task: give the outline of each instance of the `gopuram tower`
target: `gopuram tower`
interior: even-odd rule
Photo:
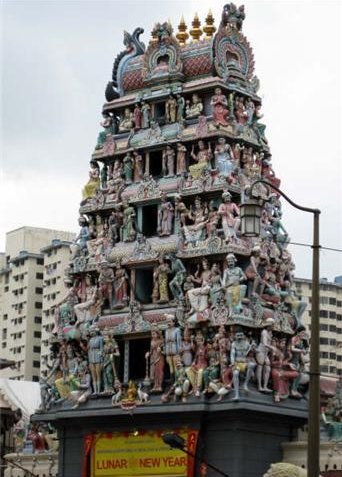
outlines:
[[[115,58],[111,80],[106,87],[102,126],[90,163],[89,179],[83,188],[79,220],[80,232],[73,246],[65,280],[69,287],[55,314],[55,326],[51,336],[51,360],[49,373],[41,377],[43,404],[37,419],[51,422],[58,430],[60,449],[59,475],[64,477],[141,476],[182,476],[217,475],[203,459],[231,477],[261,477],[271,463],[282,460],[280,443],[294,438],[296,429],[306,421],[308,338],[300,319],[305,307],[292,288],[294,264],[287,248],[290,239],[283,225],[280,199],[266,186],[258,184],[258,195],[264,199],[259,237],[246,237],[242,231],[240,208],[252,183],[261,178],[278,187],[280,183],[272,167],[270,148],[265,135],[252,49],[242,31],[245,9],[228,3],[216,28],[210,11],[202,26],[197,14],[188,29],[183,17],[176,33],[169,22],[156,23],[147,46],[140,39],[144,29],[138,28],[131,34],[124,32],[124,50]],[[172,450],[162,441],[162,433],[179,433],[195,459],[179,450]]]

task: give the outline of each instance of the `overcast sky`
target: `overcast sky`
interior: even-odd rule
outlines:
[[[81,190],[88,177],[88,164],[99,132],[105,85],[110,78],[113,60],[122,49],[123,29],[132,32],[138,25],[146,29],[142,39],[148,43],[153,23],[169,19],[175,28],[182,13],[189,26],[196,11],[203,21],[210,6],[218,24],[224,2],[201,0],[95,0],[84,1],[64,0],[1,0],[1,89],[2,93],[1,124],[0,250],[4,250],[6,231],[25,225],[76,231]],[[282,188],[295,201],[302,205],[321,208],[321,245],[342,249],[342,169],[341,74],[342,56],[341,33],[341,2],[332,0],[315,1],[279,0],[245,0],[246,14],[243,30],[254,50],[256,73],[260,80],[266,131],[273,156],[274,169],[282,181]],[[293,241],[310,244],[312,238],[312,217],[283,204],[284,223]],[[342,253],[321,251],[321,275],[331,279],[342,274]],[[311,248],[292,246],[298,277],[311,277]]]

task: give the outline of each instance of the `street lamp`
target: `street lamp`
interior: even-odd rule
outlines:
[[[199,459],[196,455],[189,451],[185,447],[185,441],[182,437],[175,433],[164,433],[162,436],[163,442],[171,447],[171,448],[178,449],[195,459],[195,461],[200,461],[200,464],[204,464],[208,467],[215,471],[219,474],[225,477],[231,477],[219,469],[215,466],[211,464],[203,459]]]
[[[313,251],[312,286],[311,330],[310,365],[309,408],[309,414],[308,423],[309,427],[308,438],[308,450],[307,461],[308,477],[319,477],[320,468],[319,463],[320,441],[320,392],[319,377],[320,373],[319,364],[320,349],[319,336],[319,251],[320,247],[319,242],[319,220],[320,210],[301,206],[294,202],[278,188],[263,179],[259,179],[254,182],[247,192],[249,197],[241,205],[241,230],[243,235],[251,237],[260,235],[260,221],[262,204],[259,197],[253,197],[252,191],[257,184],[263,184],[279,193],[284,199],[294,207],[305,212],[309,212],[313,214],[313,243],[311,247]]]

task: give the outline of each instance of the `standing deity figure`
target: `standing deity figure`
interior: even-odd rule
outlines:
[[[142,128],[142,112],[140,107],[139,104],[135,104],[133,114],[135,129],[138,130]]]
[[[299,377],[299,372],[295,368],[294,364],[289,361],[290,356],[286,357],[286,337],[276,341],[276,346],[271,358],[271,372],[274,394],[274,401],[278,403],[280,400],[285,399],[291,394],[294,397],[301,397],[300,394],[292,389],[290,394],[290,385]]]
[[[251,296],[258,294],[261,296],[263,294],[266,283],[267,266],[268,264],[267,256],[261,252],[259,247],[255,246],[252,250],[250,258],[250,263],[246,269],[246,276],[248,280],[248,295]]]
[[[220,175],[227,177],[230,175],[234,168],[234,157],[232,149],[230,145],[226,143],[226,139],[222,137],[218,139],[218,142],[215,148],[214,154],[215,158],[215,166],[218,170]]]
[[[125,178],[125,182],[128,184],[132,183],[133,179],[133,173],[134,161],[131,152],[127,152],[127,153],[123,159],[123,173]]]
[[[189,166],[189,171],[193,179],[199,179],[201,176],[204,170],[210,168],[210,162],[212,158],[212,154],[210,142],[208,148],[205,145],[204,141],[200,140],[198,142],[198,151],[196,155],[193,145],[190,155],[195,162],[195,164]]]
[[[174,275],[173,279],[170,282],[169,286],[174,299],[176,300],[180,300],[184,298],[184,295],[182,287],[186,276],[186,269],[182,261],[173,254],[171,257],[171,271]]]
[[[182,344],[181,332],[180,328],[175,326],[175,319],[174,315],[166,314],[165,317],[167,321],[167,328],[165,331],[165,344],[164,351],[169,368],[172,382],[174,378],[176,370],[176,364],[177,358],[180,359],[181,348]]]
[[[238,124],[243,126],[246,125],[248,118],[248,114],[245,107],[243,99],[243,97],[237,96],[236,95],[235,102],[235,114]]]
[[[171,95],[169,95],[168,99],[167,99],[165,104],[166,122],[168,123],[172,123],[176,122],[177,114],[177,99],[175,98]]]
[[[213,237],[217,235],[217,231],[219,220],[219,215],[216,205],[215,207],[215,203],[212,199],[209,203],[208,219],[207,220],[206,227],[207,237]]]
[[[192,365],[193,360],[194,344],[188,326],[186,325],[183,332],[183,337],[181,346],[180,355],[183,365],[187,368]]]
[[[110,241],[112,246],[115,246],[115,243],[119,240],[120,236],[120,227],[121,229],[123,219],[122,208],[121,204],[117,204],[114,206],[114,210],[109,217],[108,222],[109,231],[108,232]]]
[[[102,112],[103,120],[100,124],[104,129],[104,131],[100,132],[97,139],[97,143],[95,147],[95,149],[102,149],[106,141],[108,135],[112,135],[116,134],[116,124],[114,118],[108,113],[104,112],[103,114]]]
[[[149,104],[144,101],[142,101],[141,111],[142,115],[142,123],[141,127],[144,129],[146,129],[150,127],[151,119],[151,109]]]
[[[71,260],[73,260],[78,254],[80,252],[87,250],[87,242],[89,241],[90,237],[90,233],[88,223],[85,217],[81,216],[80,215],[78,222],[80,227],[80,231],[78,235],[70,246],[71,256]]]
[[[222,226],[226,242],[232,241],[237,241],[237,231],[240,225],[240,212],[239,208],[231,199],[231,194],[227,191],[222,194],[222,202],[219,207],[218,214],[221,218]]]
[[[119,123],[119,132],[125,132],[129,131],[134,128],[134,119],[133,114],[130,110],[129,108],[125,108],[123,117],[121,119]]]
[[[145,359],[148,360],[149,358],[149,374],[150,378],[153,383],[153,387],[150,392],[161,392],[164,376],[165,359],[163,353],[164,344],[164,340],[160,330],[156,329],[152,329],[151,334],[150,351],[145,354]]]
[[[99,274],[98,279],[99,293],[102,301],[108,300],[108,308],[111,309],[113,302],[113,290],[114,274],[113,270],[109,265],[108,261],[104,259],[100,263]]]
[[[210,287],[210,297],[211,305],[213,306],[217,306],[218,302],[222,295],[221,274],[219,267],[217,263],[214,263],[211,268]]]
[[[74,305],[74,312],[76,317],[76,321],[80,324],[80,323],[92,321],[93,318],[95,318],[91,313],[91,309],[96,303],[97,295],[98,293],[97,286],[92,284],[92,280],[91,275],[87,274],[85,280],[85,294],[84,299],[81,303]]]
[[[122,308],[128,305],[128,283],[126,271],[123,267],[119,264],[116,269],[115,273],[114,290],[114,308]]]
[[[176,174],[179,175],[183,174],[187,172],[186,155],[187,150],[185,146],[181,143],[177,143],[177,147],[176,166]]]
[[[215,94],[212,96],[211,101],[213,119],[215,126],[227,126],[228,124],[227,119],[229,115],[228,102],[226,96],[222,92],[221,88],[215,88]]]
[[[175,152],[173,148],[169,145],[167,145],[166,148],[163,153],[162,160],[163,164],[162,168],[163,170],[163,176],[174,176],[175,174]]]
[[[174,214],[174,208],[171,202],[167,200],[167,197],[163,194],[161,197],[161,201],[158,212],[158,224],[157,229],[158,235],[162,237],[164,236],[168,236],[172,234],[172,229]]]
[[[242,305],[241,300],[245,297],[247,286],[242,284],[246,280],[246,276],[241,268],[236,266],[237,261],[233,253],[229,253],[226,258],[227,263],[227,267],[224,272],[222,282],[222,286],[226,291],[226,299],[229,309],[230,317],[234,313],[242,313]]]
[[[121,231],[121,240],[125,242],[130,242],[135,240],[136,236],[135,224],[135,220],[136,214],[133,206],[129,205],[129,204],[126,200],[123,204],[124,209],[123,210],[123,221]]]
[[[230,359],[233,372],[233,384],[235,393],[234,400],[239,400],[239,385],[241,373],[245,375],[244,388],[245,391],[248,391],[248,384],[253,374],[256,365],[254,361],[248,359],[248,355],[252,350],[252,346],[253,346],[242,331],[235,332],[235,338],[231,345]]]
[[[192,96],[192,101],[187,100],[186,103],[186,117],[187,119],[191,119],[196,118],[202,114],[203,109],[203,105],[202,101],[199,97],[195,92]]]
[[[144,176],[143,165],[143,158],[141,154],[140,155],[138,151],[134,150],[133,152],[134,166],[134,182],[138,182],[142,181]]]
[[[168,277],[171,272],[169,265],[165,261],[164,257],[162,255],[159,259],[159,265],[155,269],[153,275],[153,288],[152,299],[153,303],[165,303],[169,302]]]
[[[203,383],[203,374],[208,365],[207,350],[204,337],[201,330],[197,330],[195,338],[195,353],[194,360],[192,364],[186,371],[194,391],[195,396],[199,398]]]
[[[102,377],[103,357],[103,353],[104,341],[99,329],[93,325],[90,329],[90,338],[88,344],[88,359],[90,371],[91,373],[93,390],[95,394],[99,394],[101,391]]]
[[[256,374],[258,390],[261,392],[269,393],[273,391],[268,388],[271,370],[270,356],[274,349],[272,345],[272,331],[274,323],[273,318],[267,318],[264,323],[264,327],[261,332],[259,345],[256,350],[256,359],[257,365]]]
[[[90,164],[89,179],[87,183],[84,187],[82,191],[82,199],[81,205],[82,205],[87,201],[95,196],[97,191],[100,187],[100,169],[97,162],[91,159]]]
[[[113,392],[114,388],[114,384],[117,379],[117,361],[120,357],[120,353],[118,345],[111,332],[107,332],[109,333],[104,337],[103,356],[103,367],[102,372],[103,378],[104,392],[109,393]]]
[[[184,118],[185,106],[185,99],[179,94],[176,95],[177,101],[177,120],[180,124],[182,122]]]
[[[302,397],[298,390],[298,386],[301,384],[305,377],[305,371],[306,359],[305,359],[308,352],[308,338],[306,333],[304,329],[299,329],[297,334],[292,337],[290,343],[289,350],[291,354],[291,358],[290,362],[293,367],[298,373],[298,377],[293,380],[291,388],[291,395],[295,397]]]

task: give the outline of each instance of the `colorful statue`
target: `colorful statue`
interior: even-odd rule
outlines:
[[[164,236],[168,236],[172,234],[172,229],[174,214],[174,209],[172,203],[168,201],[166,195],[161,195],[161,201],[158,212],[158,225],[157,229],[158,235],[162,237]]]
[[[171,271],[174,275],[173,279],[170,282],[169,286],[174,299],[176,300],[180,300],[184,298],[184,294],[182,288],[186,275],[186,270],[184,265],[182,261],[173,254],[171,257]]]
[[[134,119],[133,114],[130,110],[129,108],[125,108],[123,117],[122,118],[119,123],[119,129],[118,127],[119,132],[125,132],[129,131],[134,128]]]
[[[129,205],[128,201],[123,201],[123,220],[121,230],[121,240],[125,242],[130,242],[135,240],[136,236],[135,224],[135,220],[136,214],[133,206]]]
[[[174,176],[175,174],[175,152],[173,148],[169,145],[167,145],[165,150],[164,150],[162,159],[163,163],[163,168],[162,166],[163,172],[163,176]]]
[[[230,317],[235,313],[242,313],[242,305],[241,301],[245,296],[247,287],[242,283],[246,280],[246,276],[240,267],[236,267],[236,259],[234,254],[228,254],[226,258],[227,263],[227,267],[224,272],[222,281],[222,285],[226,292],[226,298],[229,309]]]
[[[186,119],[191,119],[196,118],[202,114],[203,109],[203,105],[202,101],[199,97],[195,92],[192,96],[192,101],[187,100],[186,103]]]
[[[212,155],[210,143],[209,144],[208,149],[205,145],[204,141],[200,140],[198,143],[198,152],[199,153],[195,154],[194,146],[193,146],[190,154],[191,158],[195,161],[195,164],[189,166],[189,171],[193,179],[198,179],[202,174],[205,169],[210,168],[210,162],[212,158]]]
[[[255,361],[248,358],[249,353],[253,349],[251,344],[243,332],[244,331],[239,331],[235,333],[235,338],[231,346],[230,359],[233,371],[233,381],[234,389],[235,393],[234,400],[239,400],[239,385],[241,373],[245,375],[244,388],[245,391],[248,391],[248,384],[253,374],[256,365]]]
[[[150,351],[145,354],[146,361],[149,359],[150,367],[150,378],[153,383],[153,387],[150,392],[161,392],[164,376],[164,371],[165,361],[163,353],[164,344],[164,340],[161,333],[158,329],[153,329],[151,332],[151,336]]]
[[[144,129],[146,129],[150,127],[151,121],[151,109],[149,104],[144,101],[142,101],[141,111],[142,115],[142,122],[141,127]]]
[[[125,178],[125,182],[128,184],[132,183],[133,179],[133,171],[134,161],[131,152],[127,152],[127,153],[123,159],[123,173]]]
[[[133,110],[134,125],[136,130],[138,130],[142,128],[142,112],[140,107],[139,104],[135,104],[134,111]]]
[[[275,341],[275,348],[271,356],[271,372],[274,394],[274,401],[278,403],[280,400],[285,399],[290,395],[290,388],[293,381],[298,377],[299,373],[295,368],[294,364],[290,362],[286,356],[286,338],[284,338]],[[292,396],[297,397],[299,396],[295,391]]]
[[[203,383],[203,374],[208,365],[207,354],[207,350],[204,337],[201,331],[197,329],[195,339],[195,353],[194,360],[192,364],[186,371],[188,377],[193,388],[195,396],[199,398]]]
[[[140,155],[138,151],[134,150],[133,152],[134,166],[134,182],[138,182],[142,181],[144,176],[143,165],[143,158],[141,154]]]
[[[97,286],[93,284],[92,276],[88,274],[85,279],[85,294],[84,299],[81,303],[74,305],[74,312],[76,316],[76,320],[78,323],[91,322],[95,317],[92,309],[96,303],[98,292]]]
[[[257,363],[256,374],[258,390],[261,392],[271,393],[273,391],[267,387],[270,379],[271,369],[270,357],[272,353],[276,350],[272,345],[272,331],[274,323],[273,318],[267,318],[264,323],[264,327],[261,332],[259,345],[256,350],[256,361]]]
[[[214,123],[217,127],[222,126],[227,126],[228,124],[227,119],[229,115],[228,106],[228,102],[226,96],[222,94],[221,88],[215,88],[215,94],[212,96],[211,101],[213,119]]]
[[[231,146],[227,143],[224,137],[219,138],[214,152],[216,168],[218,169],[220,175],[227,177],[230,175],[234,168],[233,156],[233,152]]]
[[[153,275],[153,288],[152,299],[153,303],[167,303],[169,300],[168,277],[171,272],[169,265],[165,261],[164,257],[162,255],[159,259],[159,265],[155,269]]]
[[[187,150],[185,146],[184,146],[181,142],[177,143],[177,147],[176,166],[176,175],[180,175],[187,172],[187,168],[186,157]]]
[[[176,122],[177,116],[177,99],[175,98],[171,95],[170,94],[168,98],[166,101],[165,106],[165,110],[166,122],[168,123],[172,123]]]
[[[89,241],[90,237],[90,233],[88,223],[85,217],[81,216],[78,221],[80,228],[81,226],[80,231],[78,235],[70,246],[71,256],[71,260],[72,260],[81,252],[87,251],[87,242]]]
[[[166,314],[165,317],[167,321],[167,328],[165,331],[165,345],[164,350],[166,358],[169,368],[172,382],[174,380],[177,364],[177,359],[180,359],[181,348],[182,344],[181,333],[180,328],[175,326],[175,319],[174,315]]]
[[[184,118],[185,108],[185,99],[179,94],[176,95],[177,101],[177,121],[181,124]]]
[[[90,163],[89,179],[87,183],[84,187],[82,191],[82,197],[83,199],[81,205],[82,205],[95,196],[97,191],[100,187],[100,170],[97,162],[93,160]]]
[[[102,378],[103,357],[103,353],[104,341],[99,329],[93,325],[90,329],[90,338],[88,344],[88,359],[91,376],[92,380],[92,384],[93,390],[95,394],[99,394],[101,392]]]
[[[113,290],[114,274],[113,270],[109,265],[108,261],[104,259],[100,263],[99,274],[98,278],[99,294],[102,301],[108,300],[108,308],[111,309],[113,301]]]
[[[113,393],[114,389],[115,380],[117,380],[117,363],[120,356],[120,353],[118,345],[111,332],[109,332],[104,336],[103,357],[103,366],[102,371],[103,379],[104,393]]]
[[[237,241],[237,232],[239,228],[240,224],[240,212],[239,208],[235,203],[231,201],[231,194],[227,191],[222,194],[222,202],[219,207],[218,214],[221,218],[222,226],[226,242],[233,241]]]
[[[112,135],[116,134],[116,123],[113,117],[108,113],[104,112],[103,114],[102,112],[103,120],[100,124],[104,129],[104,131],[99,133],[96,146],[95,147],[96,151],[98,149],[102,149],[106,141],[108,135],[112,136]]]

